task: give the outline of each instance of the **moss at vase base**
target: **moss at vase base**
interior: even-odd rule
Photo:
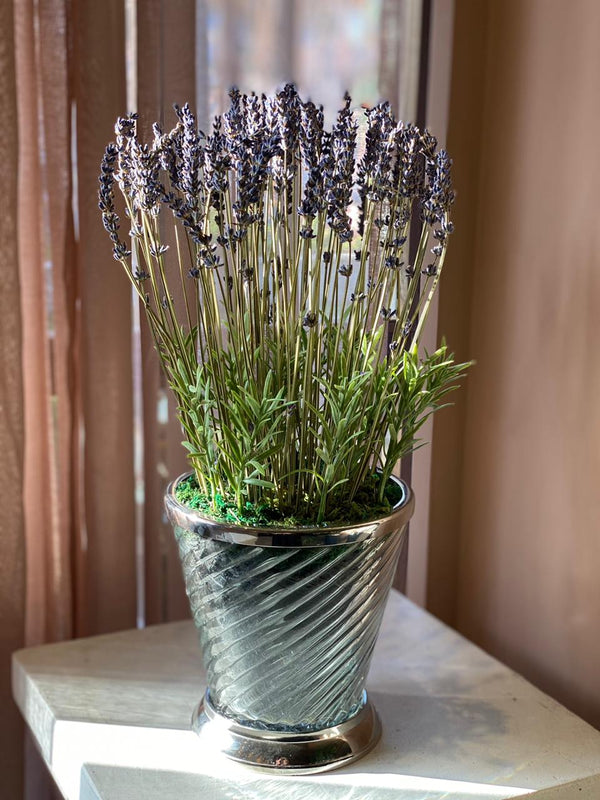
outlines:
[[[246,502],[241,511],[234,499],[219,494],[212,498],[201,492],[196,477],[192,474],[178,483],[175,489],[175,496],[179,502],[212,518],[217,521],[238,525],[262,527],[316,527],[315,516],[296,514],[268,504]],[[371,478],[356,493],[351,501],[347,501],[341,493],[337,504],[328,512],[326,521],[318,527],[337,526],[343,524],[354,524],[387,516],[403,496],[402,489],[394,481],[389,481],[385,490],[384,503],[377,502],[379,483],[378,478]]]

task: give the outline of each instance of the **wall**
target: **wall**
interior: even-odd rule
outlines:
[[[458,196],[455,217],[458,229],[441,293],[439,328],[460,356],[477,359],[456,408],[439,416],[434,426],[428,606],[468,636],[593,723],[600,726],[600,432],[600,150],[597,145],[600,122],[600,4],[595,0],[456,0],[455,46],[448,145],[455,162]]]

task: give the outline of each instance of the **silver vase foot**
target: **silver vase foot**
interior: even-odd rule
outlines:
[[[306,774],[326,771],[341,767],[363,756],[377,744],[381,734],[381,727],[379,719],[365,692],[365,703],[357,714],[342,724],[312,732],[289,732],[257,729],[240,724],[217,712],[214,708],[207,693],[193,714],[192,727],[206,748],[254,768],[271,772],[275,770],[289,774]]]

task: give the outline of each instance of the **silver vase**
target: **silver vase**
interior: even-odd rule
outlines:
[[[386,518],[349,526],[325,528],[260,528],[236,526],[217,522],[179,503],[173,490],[183,476],[169,486],[164,503],[177,540],[192,614],[199,633],[208,689],[193,717],[193,727],[206,743],[231,758],[258,767],[301,773],[331,769],[360,757],[375,745],[380,735],[380,723],[364,689],[370,661],[414,503],[410,489],[399,480],[404,497]]]

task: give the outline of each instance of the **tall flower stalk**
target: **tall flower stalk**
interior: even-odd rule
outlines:
[[[428,132],[395,120],[387,102],[366,111],[364,152],[357,158],[358,121],[347,95],[331,131],[325,128],[322,108],[301,99],[291,84],[271,98],[232,90],[230,110],[215,119],[208,135],[198,129],[190,107],[176,108],[178,124],[166,134],[155,124],[152,143],[138,141],[135,114],[116,121],[116,142],[108,145],[101,166],[99,199],[104,226],[113,242],[113,257],[120,262],[144,307],[159,356],[176,397],[187,450],[200,488],[214,509],[225,499],[241,514],[249,503],[320,524],[336,517],[336,510],[360,496],[375,504],[383,502],[387,483],[399,459],[416,447],[416,431],[454,385],[466,365],[456,365],[444,346],[431,355],[418,356],[418,343],[441,272],[451,227],[449,212],[453,199],[448,155]],[[115,185],[123,195],[129,231],[123,234],[115,205]],[[414,259],[409,262],[409,239],[416,225],[419,243]]]

